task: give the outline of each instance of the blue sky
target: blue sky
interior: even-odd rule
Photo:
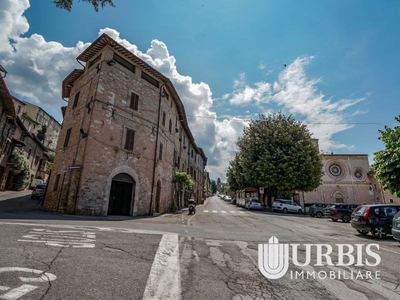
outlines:
[[[320,149],[325,152],[369,154],[372,164],[373,153],[382,149],[378,131],[386,125],[395,126],[394,117],[400,114],[397,102],[400,89],[398,72],[400,65],[399,59],[400,39],[400,1],[346,0],[337,1],[259,0],[246,1],[232,0],[205,1],[185,0],[114,0],[116,7],[107,7],[96,13],[89,4],[75,1],[71,12],[58,9],[48,0],[35,1],[21,0],[0,0],[0,62],[8,71],[6,82],[13,95],[39,105],[61,122],[60,107],[66,104],[61,98],[61,81],[74,68],[78,68],[75,58],[102,33],[106,32],[172,80],[185,106],[189,121],[198,146],[203,148],[209,159],[209,169],[212,178],[224,178],[227,167],[235,152],[235,142],[250,118],[280,110],[309,125],[309,129],[320,142]]]

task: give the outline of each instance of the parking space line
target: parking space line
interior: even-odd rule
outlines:
[[[397,254],[400,254],[400,253],[393,250],[392,250],[382,247],[379,248],[389,252]]]

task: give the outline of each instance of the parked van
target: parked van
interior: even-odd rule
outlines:
[[[33,179],[30,186],[31,189],[34,189],[37,185],[42,184],[45,182],[41,179]]]

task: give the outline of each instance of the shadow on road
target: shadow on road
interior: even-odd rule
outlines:
[[[42,199],[30,199],[30,191],[22,191],[7,194],[5,195],[0,193],[0,220],[68,220],[91,221],[114,221],[136,220],[154,218],[158,217],[146,216],[121,216],[117,215],[101,216],[72,215],[54,212],[42,208]]]

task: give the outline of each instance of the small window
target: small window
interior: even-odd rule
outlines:
[[[60,174],[57,174],[53,188],[53,191],[56,191],[58,188],[59,181],[60,177]]]
[[[132,129],[127,129],[126,132],[125,147],[124,147],[126,150],[133,151],[134,145],[134,143],[135,131],[131,130]]]
[[[102,55],[98,55],[97,57],[90,62],[89,63],[89,69],[91,67],[100,60],[101,56]]]
[[[163,112],[162,123],[163,126],[165,126],[166,118],[166,114],[167,113]]]
[[[169,123],[169,132],[172,133],[172,121],[170,118]]]
[[[134,110],[138,111],[139,95],[136,94],[132,92],[131,94],[130,105],[129,107]]]
[[[113,60],[117,62],[119,64],[123,66],[134,73],[135,73],[135,66],[130,63],[123,58],[121,57],[116,54],[113,55]]]
[[[163,145],[164,144],[160,143],[159,156],[159,160],[162,160],[163,154]]]
[[[141,78],[145,80],[156,87],[159,87],[159,82],[155,79],[149,75],[143,72],[141,74]]]
[[[73,106],[72,108],[75,108],[77,106],[80,94],[80,92],[77,92],[75,95]]]
[[[66,148],[68,145],[71,133],[72,128],[69,128],[67,131],[66,136],[64,142],[64,146],[62,147]]]
[[[394,203],[394,201],[391,197],[389,200],[389,203]]]

